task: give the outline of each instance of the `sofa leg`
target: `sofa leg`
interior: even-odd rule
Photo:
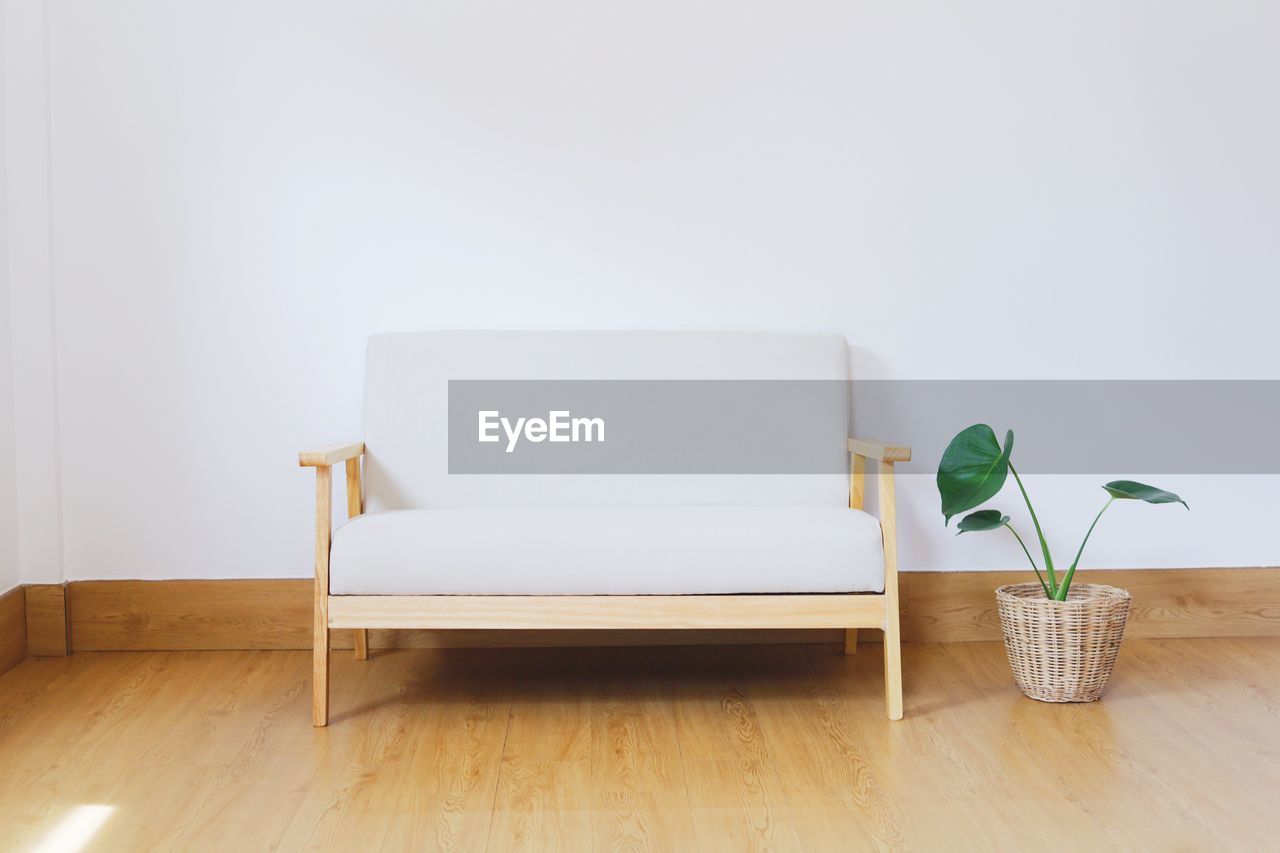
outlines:
[[[844,648],[844,655],[853,655],[857,653],[858,629],[855,628],[845,629]]]
[[[324,625],[318,625],[315,630],[313,654],[313,725],[319,727],[327,726],[329,711],[329,628]]]
[[[353,629],[355,659],[363,661],[368,659],[368,629]]]
[[[885,631],[884,648],[885,690],[887,713],[890,720],[900,720],[903,716],[903,705],[900,638],[898,628],[897,619],[892,619]]]

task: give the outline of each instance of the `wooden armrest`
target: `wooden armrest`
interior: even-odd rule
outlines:
[[[873,439],[857,438],[850,438],[848,442],[848,449],[851,453],[868,458],[887,462],[910,461],[912,457],[912,452],[909,446],[894,444]]]
[[[299,466],[304,467],[324,467],[331,466],[340,462],[361,456],[366,451],[363,442],[340,442],[304,451],[299,454]]]

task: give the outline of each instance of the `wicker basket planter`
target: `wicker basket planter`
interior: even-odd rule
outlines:
[[[1092,702],[1099,698],[1111,674],[1122,639],[1130,605],[1130,596],[1127,591],[1101,584],[1074,584],[1066,601],[1049,601],[1038,582],[999,586],[996,593],[1006,652],[1017,684],[1027,697],[1048,702]]]

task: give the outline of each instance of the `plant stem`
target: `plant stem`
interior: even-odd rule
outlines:
[[[1055,599],[1061,601],[1066,600],[1068,591],[1084,549],[1098,521],[1115,500],[1112,496],[1096,516],[1081,544],[1076,556],[1067,573],[1060,588],[1056,592]]]
[[[1030,514],[1039,540],[1046,565],[1046,571],[1050,588],[1051,597],[1056,597],[1058,591],[1053,562],[1048,545],[1037,517],[1028,495],[1018,474],[1010,460],[1009,469],[1013,474]]]
[[[1004,525],[1015,537],[1018,541],[1032,566],[1035,573],[1042,586],[1047,598],[1053,599],[1053,597],[1046,582],[1033,558],[1023,540],[1013,527],[1006,522]]]

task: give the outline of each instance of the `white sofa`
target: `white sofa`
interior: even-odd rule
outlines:
[[[893,496],[893,463],[911,458],[908,447],[848,437],[848,401],[805,414],[836,454],[850,453],[850,474],[449,474],[448,380],[846,380],[846,343],[840,336],[721,332],[603,332],[437,331],[371,337],[367,350],[364,441],[339,443],[300,454],[300,463],[317,471],[314,724],[327,724],[329,630],[356,628],[357,657],[366,657],[368,628],[845,628],[847,653],[855,650],[857,627],[885,631],[886,695],[890,719],[902,717]],[[331,533],[331,466],[345,462],[349,521]],[[867,458],[879,465],[880,519],[861,511]]]

